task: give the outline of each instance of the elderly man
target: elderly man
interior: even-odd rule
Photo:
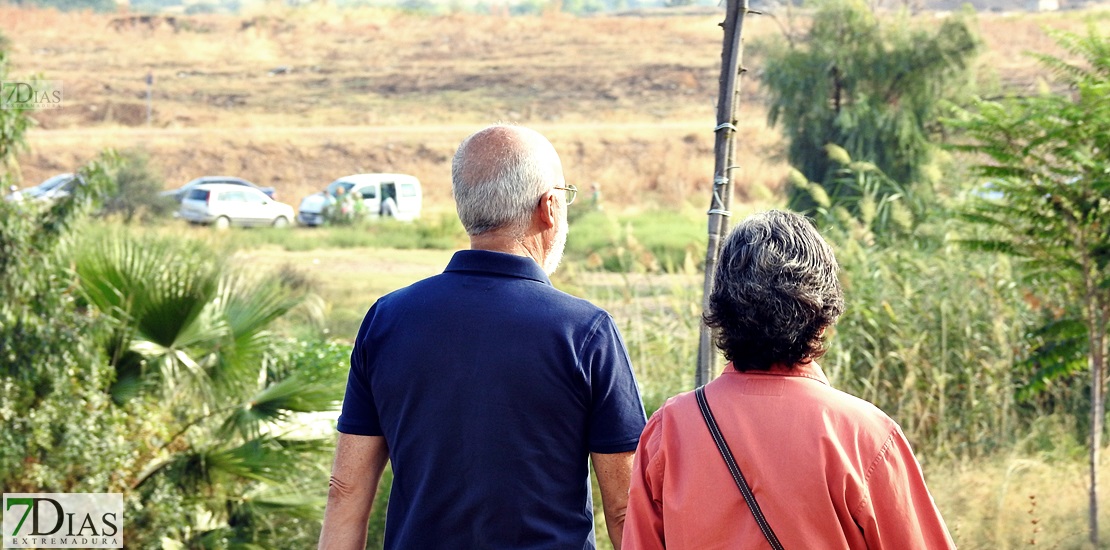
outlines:
[[[385,547],[401,549],[459,548],[595,548],[588,462],[593,462],[611,541],[620,547],[632,455],[646,418],[625,346],[610,315],[595,306],[554,289],[548,278],[559,264],[568,231],[566,210],[576,191],[565,183],[560,158],[546,138],[527,128],[497,124],[469,136],[459,147],[452,164],[453,191],[458,212],[472,248],[456,253],[444,272],[380,298],[369,311],[355,341],[346,395],[338,425],[339,434],[320,548],[363,548],[373,496],[388,459],[395,473],[386,520]]]

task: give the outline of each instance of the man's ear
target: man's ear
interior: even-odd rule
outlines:
[[[554,193],[548,192],[541,199],[534,212],[535,220],[544,231],[557,226],[559,218],[558,215],[558,206]]]

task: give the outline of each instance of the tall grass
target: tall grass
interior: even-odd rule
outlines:
[[[1086,539],[1086,509],[1087,505],[1085,451],[1084,443],[1077,439],[1073,417],[1052,415],[1038,418],[1021,433],[1013,446],[977,459],[952,461],[926,465],[927,481],[938,505],[959,547],[965,550],[1001,550],[1026,547],[1068,549],[1090,549]],[[1110,463],[1104,461],[1100,468],[1103,476],[1110,470]]]
[[[980,456],[1011,443],[1019,421],[1014,399],[1015,382],[1011,372],[1021,345],[1022,330],[1030,324],[1031,314],[1006,257],[969,254],[950,245],[933,250],[870,247],[847,238],[836,245],[844,276],[847,310],[837,325],[830,352],[822,362],[834,384],[881,407],[899,422],[919,451],[934,457],[961,458]]]
[[[698,215],[691,210],[680,211],[656,210],[634,214],[620,215],[605,211],[591,211],[575,217],[571,220],[571,235],[568,239],[567,251],[572,257],[585,259],[589,268],[621,273],[648,272],[676,273],[696,268],[705,258],[705,231],[697,223]]]
[[[627,345],[644,401],[646,412],[650,414],[660,407],[667,398],[693,388],[694,368],[697,351],[701,295],[700,278],[694,274],[657,275],[641,274],[582,274],[579,279],[584,282],[585,296],[609,311],[615,318]]]

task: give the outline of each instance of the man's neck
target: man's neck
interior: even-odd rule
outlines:
[[[520,238],[512,236],[507,231],[492,231],[479,235],[470,237],[471,249],[500,252],[532,258],[537,264],[542,266],[546,256],[542,243],[541,235],[531,235]]]

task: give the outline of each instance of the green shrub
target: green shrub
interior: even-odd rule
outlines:
[[[134,149],[119,153],[119,165],[113,173],[116,187],[104,201],[102,211],[103,215],[120,217],[124,223],[130,223],[137,217],[144,221],[165,216],[172,212],[178,205],[172,198],[160,196],[164,185],[164,179],[150,164],[148,155],[144,151]]]
[[[402,222],[390,219],[373,219],[347,225],[331,225],[309,228],[300,227],[291,229],[262,228],[227,232],[216,236],[206,228],[199,228],[198,233],[206,238],[224,243],[233,249],[252,248],[268,245],[274,245],[290,251],[301,251],[322,248],[350,248],[451,249],[465,246],[466,238],[460,223],[454,217],[443,216],[432,219],[423,219],[412,222]]]
[[[688,211],[655,210],[647,212],[620,216],[606,211],[590,211],[577,217],[572,223],[567,245],[567,256],[584,260],[588,268],[614,272],[683,273],[698,269],[704,262],[706,240],[704,216]]]

